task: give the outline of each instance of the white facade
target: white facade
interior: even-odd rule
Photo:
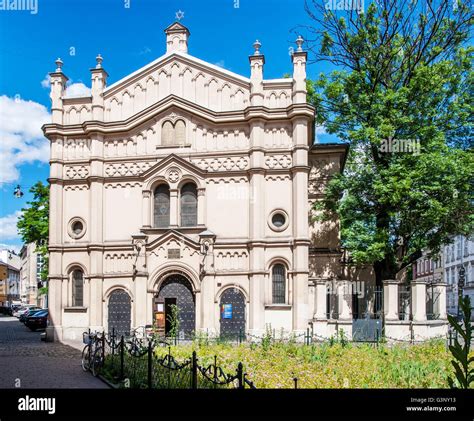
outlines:
[[[447,301],[448,313],[453,314],[457,314],[458,304],[458,290],[459,270],[462,265],[465,269],[465,281],[464,294],[469,296],[474,307],[474,238],[471,236],[468,237],[459,235],[455,236],[452,243],[444,246],[443,254],[444,256],[444,275],[447,286]]]
[[[30,243],[24,245],[20,253],[21,263],[20,277],[21,279],[21,299],[23,303],[38,305],[44,308],[45,304],[45,296],[39,295],[38,286],[41,286],[41,276],[42,258],[36,251],[36,247],[35,243]]]
[[[108,87],[101,56],[92,70],[91,97],[64,98],[66,78],[58,58],[56,71],[51,74],[52,123],[42,127],[51,144],[49,271],[49,302],[51,325],[47,333],[57,339],[78,339],[84,330],[122,330],[154,324],[167,331],[167,313],[175,302],[180,309],[183,330],[221,334],[236,328],[259,335],[268,328],[299,333],[312,326],[317,333],[328,336],[343,327],[350,335],[352,323],[351,296],[343,291],[365,271],[352,270],[341,264],[337,222],[314,222],[313,202],[321,199],[329,178],[343,169],[347,148],[343,145],[314,145],[314,108],[306,102],[306,57],[300,37],[292,61],[292,78],[264,80],[264,59],[258,40],[250,57],[250,79],[205,62],[188,54],[189,31],[177,22],[166,29],[166,54]],[[335,282],[338,299],[337,321],[327,319],[327,282]],[[366,273],[363,281],[373,281],[372,273]]]

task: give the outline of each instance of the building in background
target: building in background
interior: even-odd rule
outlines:
[[[427,296],[426,305],[426,315],[428,320],[436,318],[436,315],[440,313],[438,308],[441,304],[439,290],[438,286],[445,283],[443,269],[443,263],[442,252],[439,253],[431,257],[429,251],[423,251],[421,257],[414,262],[412,266],[413,272],[413,281],[426,284],[426,292]]]
[[[464,295],[470,296],[472,305],[474,305],[474,238],[472,235],[468,237],[460,235],[454,237],[454,241],[450,244],[444,246],[443,255],[444,253],[444,277],[447,284],[447,312],[456,316],[458,308],[458,291],[459,271],[462,265],[465,269],[465,278]]]
[[[12,304],[20,302],[20,269],[21,265],[20,258],[13,250],[3,249],[0,252],[0,266],[6,268],[7,274],[6,280],[3,280],[0,289],[0,305],[5,306],[11,306]]]
[[[43,285],[41,278],[41,273],[43,262],[43,257],[36,252],[36,247],[35,243],[30,243],[24,245],[20,252],[21,262],[21,269],[20,273],[21,281],[21,299],[24,303],[37,305],[45,308],[45,295],[40,295],[40,289]]]

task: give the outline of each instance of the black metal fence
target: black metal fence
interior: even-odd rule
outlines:
[[[112,383],[131,388],[201,389],[218,388],[255,388],[253,382],[248,379],[241,362],[238,363],[233,373],[227,373],[218,363],[217,355],[211,364],[205,365],[201,363],[195,351],[185,361],[178,361],[171,353],[171,343],[159,337],[117,336],[112,331],[112,334],[89,334],[90,352],[90,368],[93,374],[99,374]]]

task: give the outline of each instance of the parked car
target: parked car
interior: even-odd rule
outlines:
[[[28,327],[33,331],[35,331],[38,329],[45,329],[47,326],[48,314],[48,310],[42,310],[35,314],[26,318],[25,325]]]
[[[21,307],[18,310],[13,313],[13,316],[18,317],[18,318],[28,310],[31,309],[40,309],[38,306],[34,305],[25,305]]]
[[[47,309],[36,308],[38,309],[31,308],[29,309],[27,309],[27,311],[20,315],[19,320],[20,322],[25,323],[27,318],[41,311],[43,311]]]
[[[17,311],[21,306],[20,304],[14,304],[8,307],[7,308],[7,314],[11,316],[13,315],[13,313]]]

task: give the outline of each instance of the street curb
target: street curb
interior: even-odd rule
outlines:
[[[119,385],[113,383],[108,380],[103,376],[102,375],[98,375],[97,378],[98,378],[107,385],[111,388],[114,389],[119,389]]]

